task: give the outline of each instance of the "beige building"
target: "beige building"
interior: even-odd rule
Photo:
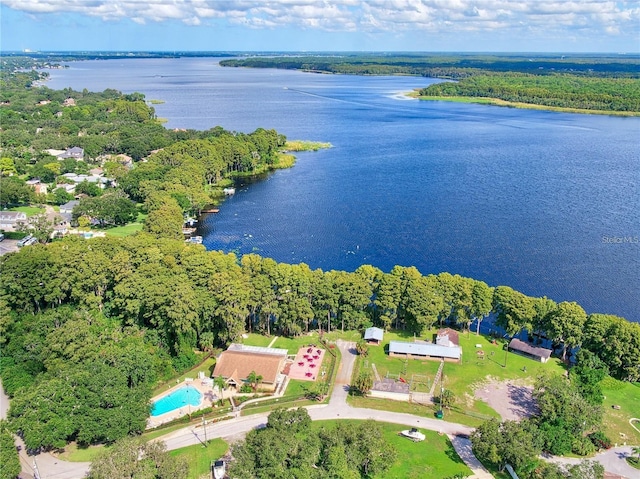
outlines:
[[[260,385],[261,389],[275,390],[277,386],[284,378],[283,371],[288,351],[283,349],[250,346],[234,343],[217,358],[212,377],[223,377],[228,385],[239,389],[253,371],[262,378]]]

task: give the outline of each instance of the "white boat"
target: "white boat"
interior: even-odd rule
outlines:
[[[231,187],[228,187],[223,189],[223,193],[226,195],[234,195],[235,193],[235,188]]]
[[[425,439],[425,435],[417,430],[416,428],[412,428],[409,430],[405,430],[401,431],[401,435],[402,435],[411,439],[415,442],[423,441]]]
[[[225,476],[226,470],[226,466],[224,461],[222,460],[218,460],[216,461],[215,461],[212,467],[213,475],[214,479],[223,479]]]

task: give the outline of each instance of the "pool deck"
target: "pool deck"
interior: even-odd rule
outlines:
[[[202,379],[185,379],[185,380],[171,387],[164,392],[152,398],[152,403],[164,397],[182,387],[189,386],[193,387],[199,391],[203,396],[201,403],[196,406],[187,405],[157,416],[150,416],[147,421],[147,429],[153,428],[165,423],[192,413],[199,410],[211,406],[213,402],[220,398],[218,388],[208,384]]]

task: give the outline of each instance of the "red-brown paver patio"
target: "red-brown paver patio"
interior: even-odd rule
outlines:
[[[299,349],[293,362],[290,367],[288,377],[292,379],[311,381],[315,381],[317,377],[321,374],[321,367],[325,352],[324,350],[316,346],[306,346]]]

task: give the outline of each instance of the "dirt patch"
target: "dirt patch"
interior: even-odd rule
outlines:
[[[518,421],[524,418],[532,416],[537,413],[538,409],[532,394],[534,387],[514,381],[504,381],[502,382],[491,380],[476,388],[475,393],[475,397],[484,401],[492,408],[499,413],[503,420],[513,420]]]

